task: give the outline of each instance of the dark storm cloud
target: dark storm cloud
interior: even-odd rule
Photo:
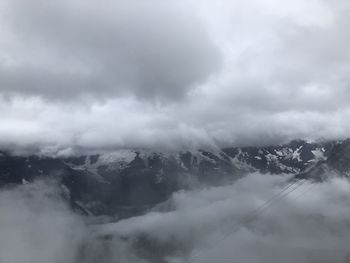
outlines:
[[[220,68],[220,52],[211,40],[202,23],[190,6],[168,1],[114,1],[49,1],[35,0],[31,1],[13,1],[10,5],[11,9],[5,19],[13,33],[19,47],[8,51],[13,54],[14,65],[0,64],[2,92],[24,95],[34,95],[52,98],[71,99],[72,97],[90,95],[94,97],[107,97],[119,95],[134,95],[140,98],[157,98],[175,100],[184,97],[189,90],[202,82]]]

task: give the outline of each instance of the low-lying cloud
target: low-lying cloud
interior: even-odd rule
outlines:
[[[164,243],[177,244],[187,256],[179,256],[175,253],[168,258],[169,262],[249,262],[344,262],[348,255],[347,244],[349,240],[348,235],[350,230],[348,226],[349,214],[345,208],[349,202],[349,196],[348,192],[350,185],[346,179],[333,179],[328,182],[317,184],[305,182],[291,188],[288,194],[281,198],[274,199],[266,209],[260,211],[256,208],[264,206],[269,199],[284,190],[289,178],[281,176],[270,176],[255,174],[242,179],[230,186],[217,187],[189,192],[176,193],[172,200],[175,211],[164,214],[154,213],[102,227],[102,233],[117,233],[122,236],[139,235],[147,235],[151,241],[158,242],[160,250]],[[186,251],[190,247],[190,252]]]
[[[61,262],[122,262],[126,263],[137,262],[167,262],[171,263],[194,262],[268,262],[296,262],[300,263],[323,262],[345,262],[349,259],[348,247],[350,230],[349,223],[350,214],[347,208],[349,204],[350,182],[346,179],[334,178],[322,183],[315,183],[303,181],[291,187],[289,193],[280,198],[275,198],[268,206],[253,217],[248,216],[284,190],[290,181],[288,176],[277,176],[252,174],[230,185],[218,187],[210,187],[175,193],[169,201],[143,216],[127,219],[114,223],[95,225],[87,224],[87,220],[69,210],[61,197],[59,189],[51,184],[39,182],[0,191],[0,228],[2,234],[0,238],[0,263]],[[168,212],[163,211],[168,206]]]
[[[77,252],[77,244],[82,241],[85,231],[81,219],[70,211],[67,205],[60,196],[59,190],[55,184],[45,182],[35,182],[37,183],[10,188],[6,190],[2,189],[0,193],[0,263],[35,263],[64,262],[71,263],[76,262]]]

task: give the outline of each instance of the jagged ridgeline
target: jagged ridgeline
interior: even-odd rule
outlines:
[[[71,203],[74,208],[85,214],[117,216],[119,218],[128,217],[143,213],[152,207],[168,199],[172,193],[181,189],[187,189],[200,185],[218,185],[231,182],[251,172],[278,174],[293,174],[298,178],[322,179],[331,172],[345,176],[349,176],[350,166],[350,140],[313,143],[297,140],[285,145],[262,147],[225,148],[217,151],[208,151],[202,150],[187,152],[173,152],[169,153],[140,150],[120,150],[108,153],[65,158],[31,155],[33,156],[16,156],[4,152],[0,153],[0,186],[7,186],[11,184],[20,184],[32,181],[38,178],[49,178],[57,181],[61,185],[63,194]]]

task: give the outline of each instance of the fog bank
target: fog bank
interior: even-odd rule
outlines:
[[[211,262],[235,262],[260,263],[281,262],[285,263],[338,262],[347,262],[350,237],[350,182],[346,179],[334,178],[322,183],[301,182],[294,184],[285,190],[290,184],[288,176],[277,176],[252,174],[231,185],[177,192],[167,203],[162,204],[143,216],[126,219],[113,223],[98,225],[87,224],[85,219],[70,210],[62,199],[58,188],[51,184],[39,182],[0,191],[0,263],[49,263],[57,262],[88,263],[101,262],[105,263],[120,262],[128,263],[143,262],[167,262],[171,263],[194,262],[202,263]],[[265,205],[265,209],[257,210]]]

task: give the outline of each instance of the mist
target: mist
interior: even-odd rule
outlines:
[[[0,263],[45,263],[66,262],[70,263],[157,262],[181,263],[186,262],[245,262],[249,263],[262,262],[296,262],[300,263],[321,262],[345,262],[348,258],[348,246],[350,239],[350,182],[346,179],[334,177],[322,183],[303,181],[292,184],[289,176],[250,174],[231,185],[216,187],[207,187],[174,193],[167,202],[160,204],[144,215],[109,223],[99,223],[99,218],[88,218],[72,211],[64,197],[61,187],[54,182],[40,181],[4,189],[0,193]],[[273,198],[283,193],[279,198]]]
[[[33,183],[1,190],[0,195],[0,263],[38,263],[61,262],[71,263],[76,262],[77,250],[77,246],[81,241],[85,233],[84,225],[78,215],[71,212],[61,196],[59,189],[54,182],[42,181],[38,181]]]

